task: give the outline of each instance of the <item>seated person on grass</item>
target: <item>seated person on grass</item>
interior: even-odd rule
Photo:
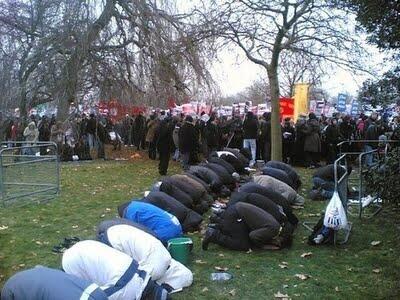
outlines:
[[[312,180],[313,186],[310,192],[310,196],[311,200],[324,200],[332,198],[335,187],[334,164],[329,164],[331,165],[324,166],[317,169],[314,174]],[[346,172],[346,168],[342,166],[338,166],[337,176],[339,180]],[[351,167],[349,167],[349,175],[351,172]]]

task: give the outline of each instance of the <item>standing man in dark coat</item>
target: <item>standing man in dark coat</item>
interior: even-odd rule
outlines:
[[[205,127],[204,132],[207,144],[207,156],[204,157],[208,157],[208,154],[214,151],[218,150],[219,144],[219,133],[217,125],[215,123],[215,115],[211,115],[210,119],[207,121]]]
[[[134,126],[135,130],[134,135],[135,147],[136,145],[137,150],[140,150],[140,146],[143,150],[144,149],[144,145],[142,144],[143,136],[145,133],[145,129],[146,125],[145,123],[146,121],[142,113],[143,112],[139,112],[134,121]]]
[[[269,161],[271,158],[271,113],[269,112],[265,112],[262,117],[266,120],[262,124],[260,136],[260,144],[262,148],[261,150],[262,152],[262,157],[264,161]]]
[[[327,164],[333,164],[337,157],[338,149],[337,144],[341,141],[341,137],[338,125],[337,127],[337,122],[336,118],[331,118],[330,123],[327,127],[325,132],[327,149],[327,156],[326,160]]]
[[[172,119],[168,116],[163,119],[160,124],[156,131],[155,138],[158,154],[159,152],[159,174],[163,176],[167,174],[168,166],[171,153],[173,146],[173,141],[172,137],[173,127]]]
[[[282,128],[282,136],[283,134],[282,140],[283,160],[283,162],[289,164],[293,162],[293,149],[295,138],[295,129],[292,125],[291,123],[291,119],[289,117],[284,119],[284,125]]]
[[[185,122],[182,126],[179,131],[179,150],[181,154],[182,164],[184,170],[189,170],[189,164],[190,160],[194,155],[197,148],[197,135],[196,130],[193,124],[193,119],[190,115],[185,118]]]
[[[248,111],[245,119],[243,123],[243,148],[247,148],[251,151],[251,155],[252,157],[250,162],[250,166],[253,166],[255,162],[256,158],[256,140],[258,136],[258,121],[257,119],[251,111]]]
[[[297,165],[305,166],[305,160],[304,145],[305,141],[306,121],[306,115],[302,113],[299,116],[295,125],[296,134],[295,149],[295,161]]]
[[[319,157],[321,150],[320,127],[319,123],[315,114],[310,112],[309,119],[306,123],[305,139],[304,146],[304,150],[306,154],[307,165],[311,168],[319,167]]]

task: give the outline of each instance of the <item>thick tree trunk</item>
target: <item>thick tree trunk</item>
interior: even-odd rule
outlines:
[[[278,77],[277,68],[269,68],[268,73],[269,82],[270,86],[271,104],[271,159],[281,161],[282,159],[282,133],[280,121],[280,114],[279,91],[279,84]]]
[[[67,62],[63,70],[64,76],[64,85],[62,88],[63,92],[59,100],[57,119],[63,120],[68,117],[70,104],[72,102],[76,102],[76,95],[79,77],[78,77],[88,56],[90,47],[96,40],[101,32],[109,23],[113,15],[115,8],[116,0],[107,0],[103,10],[99,17],[88,29],[85,35],[85,38],[80,40],[80,43],[75,48],[73,53]]]

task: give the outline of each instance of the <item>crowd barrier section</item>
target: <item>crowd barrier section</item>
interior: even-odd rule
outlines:
[[[0,154],[0,201],[3,206],[16,205],[22,205],[30,203],[39,203],[48,201],[56,197],[60,191],[60,164],[56,144],[52,142],[36,142],[34,145],[21,142],[10,141],[1,143]]]
[[[344,141],[338,144],[339,152],[340,154],[346,154],[348,158],[348,161],[354,161],[354,166],[352,174],[350,174],[349,185],[351,193],[349,197],[349,206],[353,207],[354,206],[358,207],[357,213],[354,213],[350,207],[349,214],[353,215],[357,214],[360,219],[364,216],[366,218],[370,218],[379,213],[382,208],[382,204],[383,200],[378,193],[374,193],[367,195],[364,177],[370,166],[365,165],[367,155],[372,155],[373,166],[376,166],[383,161],[382,169],[383,171],[383,176],[386,176],[386,171],[384,167],[384,163],[387,159],[392,144],[393,145],[397,145],[400,141],[392,140],[388,140],[384,141],[380,140],[353,140],[349,141]],[[363,146],[367,143],[371,143],[380,144],[381,146],[370,151],[343,151],[344,145],[349,147],[353,144],[360,145],[356,148],[363,150]],[[396,147],[397,155],[399,158],[399,167],[400,165],[399,147]]]

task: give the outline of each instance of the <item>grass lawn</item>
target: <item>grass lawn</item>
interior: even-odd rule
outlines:
[[[309,233],[300,225],[295,233],[295,240],[292,248],[284,251],[242,253],[227,250],[211,244],[207,252],[201,250],[200,233],[191,234],[195,244],[190,267],[194,274],[194,285],[182,293],[174,295],[172,299],[274,299],[277,293],[287,294],[291,299],[400,299],[400,222],[397,213],[390,209],[386,209],[373,219],[360,221],[352,216],[353,230],[348,245],[333,247],[308,247],[306,240]],[[16,207],[0,208],[0,286],[15,272],[40,264],[59,268],[62,256],[51,253],[52,246],[61,242],[64,237],[76,236],[93,239],[96,225],[102,220],[116,216],[116,206],[120,203],[142,194],[158,177],[156,162],[145,160],[138,160],[134,162],[108,162],[100,161],[85,163],[70,163],[62,165],[62,192],[59,198],[47,204]],[[312,202],[307,200],[304,209],[296,211],[301,221],[312,219],[324,208],[325,204]],[[234,275],[232,280],[223,283],[211,282],[210,275],[216,266],[229,268],[228,272]],[[305,195],[309,188],[310,172],[301,168],[304,185],[301,193]],[[169,174],[180,172],[178,164],[171,164]],[[305,280],[298,279],[295,274],[303,274],[311,276]],[[371,241],[382,241],[378,246],[372,246]],[[306,259],[300,256],[306,252],[312,252]]]

